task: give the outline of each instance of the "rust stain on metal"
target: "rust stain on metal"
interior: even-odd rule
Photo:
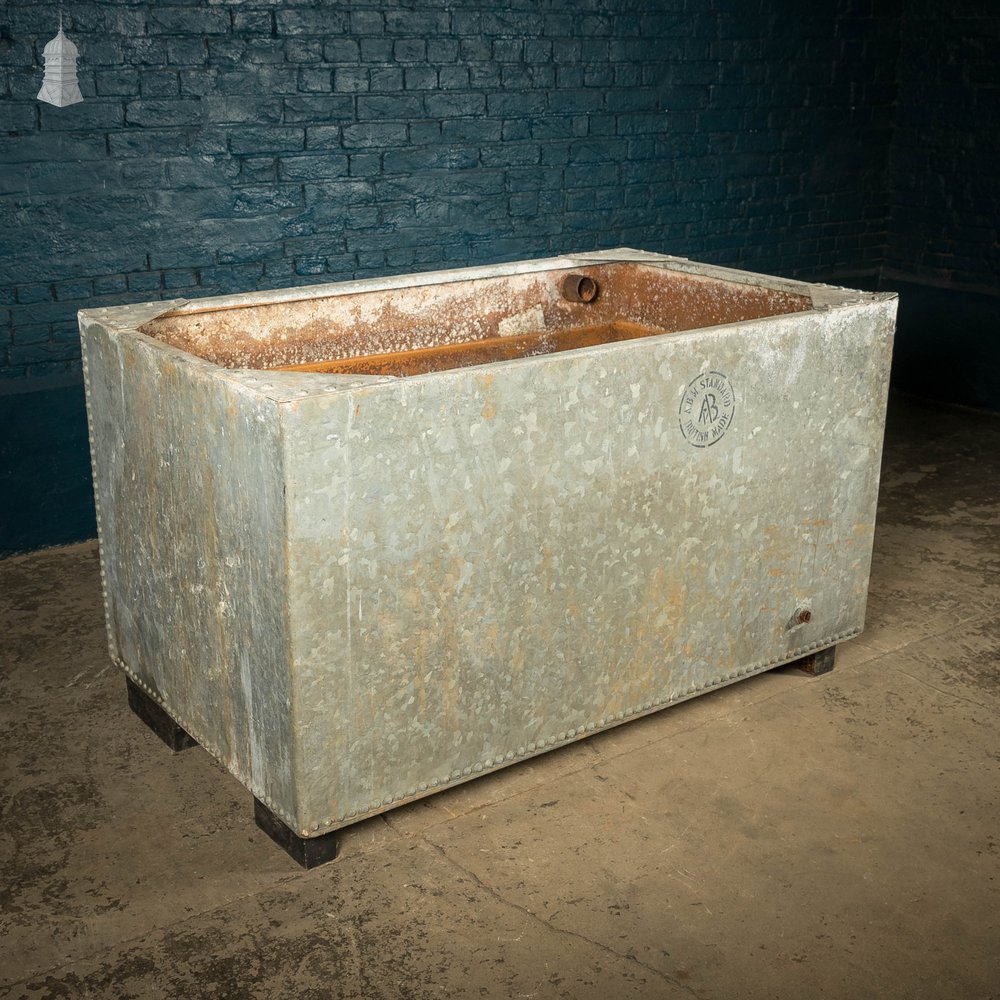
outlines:
[[[741,284],[628,263],[611,263],[578,269],[569,276],[592,301],[567,301],[559,275],[535,273],[305,299],[297,301],[168,313],[143,325],[142,333],[225,367],[403,375],[556,352],[620,340],[703,328],[812,309],[809,297],[766,287]]]

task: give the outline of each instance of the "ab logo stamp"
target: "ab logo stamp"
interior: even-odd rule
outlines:
[[[679,419],[682,433],[689,443],[696,447],[707,447],[717,442],[732,423],[735,407],[735,397],[732,385],[724,374],[715,371],[701,374],[688,385],[683,395],[680,408]]]

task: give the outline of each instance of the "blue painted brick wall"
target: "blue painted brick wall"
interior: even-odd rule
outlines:
[[[78,308],[154,298],[211,294],[627,244],[765,271],[816,277],[875,270],[881,260],[888,209],[885,169],[894,92],[899,0],[829,0],[810,7],[771,0],[415,0],[411,2],[224,0],[210,4],[77,1],[64,7],[65,31],[80,48],[79,77],[85,103],[61,109],[38,103],[42,48],[55,32],[60,7],[34,0],[7,0],[0,16],[11,40],[0,66],[0,374],[12,378],[72,371],[78,366],[75,314]]]
[[[956,0],[945,10],[929,0],[907,0],[901,27],[901,57],[898,63],[898,99],[891,153],[891,210],[885,264],[891,276],[968,289],[1000,291],[1000,6],[992,0]]]

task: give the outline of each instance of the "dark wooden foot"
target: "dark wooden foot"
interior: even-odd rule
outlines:
[[[167,712],[140,689],[130,678],[126,678],[129,708],[175,753],[197,745],[197,741],[193,738],[180,726],[173,719]]]
[[[835,664],[836,646],[834,645],[813,653],[794,661],[789,665],[797,668],[812,676],[816,676],[827,673],[833,670]]]
[[[337,852],[336,833],[332,832],[309,838],[300,837],[266,806],[254,797],[254,818],[257,826],[282,848],[303,868],[310,869],[326,863],[334,859]]]

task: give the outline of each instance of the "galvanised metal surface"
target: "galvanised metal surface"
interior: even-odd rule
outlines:
[[[639,251],[620,250],[477,269],[228,298],[81,312],[109,643],[114,660],[265,804],[303,837],[318,834],[844,640],[863,628],[896,298],[740,273]],[[254,342],[275,366],[303,360],[276,356],[273,317],[285,309],[329,309],[349,355],[351,297],[385,294],[398,304],[411,291],[430,311],[470,288],[495,315],[476,335],[524,332],[525,323],[550,322],[568,271],[607,280],[602,317],[615,315],[617,289],[629,286],[631,270],[644,289],[641,314],[620,316],[658,329],[673,287],[736,302],[744,292],[775,302],[780,314],[628,340],[406,377],[250,368]],[[215,317],[243,335],[227,367],[167,343],[186,322],[203,332]],[[570,326],[588,322],[587,303],[559,312]]]

